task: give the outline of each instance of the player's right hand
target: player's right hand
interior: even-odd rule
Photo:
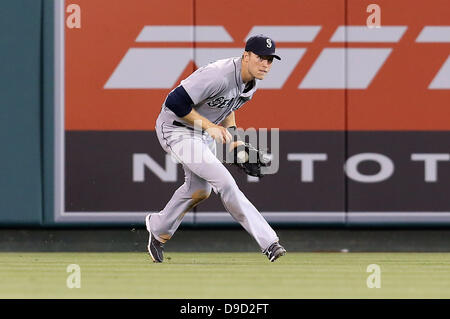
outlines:
[[[205,130],[208,134],[218,142],[222,143],[222,144],[226,143],[230,143],[232,141],[232,137],[229,131],[224,127],[216,125],[212,126]]]

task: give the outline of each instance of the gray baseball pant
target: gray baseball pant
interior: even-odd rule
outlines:
[[[160,143],[164,150],[173,156],[182,164],[185,174],[185,182],[175,192],[162,211],[153,214],[150,220],[150,227],[153,234],[159,241],[165,242],[171,238],[180,224],[184,215],[203,200],[209,197],[212,188],[219,195],[225,208],[236,221],[240,223],[249,234],[253,236],[263,252],[273,243],[279,240],[276,234],[264,218],[238,187],[233,177],[223,164],[216,157],[216,145],[214,139],[208,135],[182,127],[175,126],[171,123],[165,123],[158,118],[155,129]]]

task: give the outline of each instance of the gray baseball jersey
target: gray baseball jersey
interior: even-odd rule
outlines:
[[[188,94],[194,103],[193,109],[213,123],[218,124],[224,120],[230,113],[240,108],[243,104],[251,99],[257,88],[257,78],[247,85],[242,81],[241,72],[241,57],[235,57],[216,61],[200,68],[180,83]],[[192,127],[172,112],[164,103],[161,112],[160,116],[163,121],[169,123],[176,121],[180,122],[188,126]]]

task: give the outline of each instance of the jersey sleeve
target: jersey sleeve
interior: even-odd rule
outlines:
[[[206,66],[197,70],[184,80],[180,83],[193,101],[194,105],[198,104],[203,101],[207,99],[216,95],[224,89],[225,85],[225,77],[219,73],[221,72],[215,68],[210,67]]]
[[[187,93],[182,86],[179,86],[171,92],[170,92],[166,99],[165,104],[167,107],[179,117],[183,117],[190,113],[192,109],[193,102]]]

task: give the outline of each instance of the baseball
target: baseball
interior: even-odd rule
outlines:
[[[248,155],[246,151],[242,150],[237,153],[237,157],[238,163],[244,163],[248,161]]]

